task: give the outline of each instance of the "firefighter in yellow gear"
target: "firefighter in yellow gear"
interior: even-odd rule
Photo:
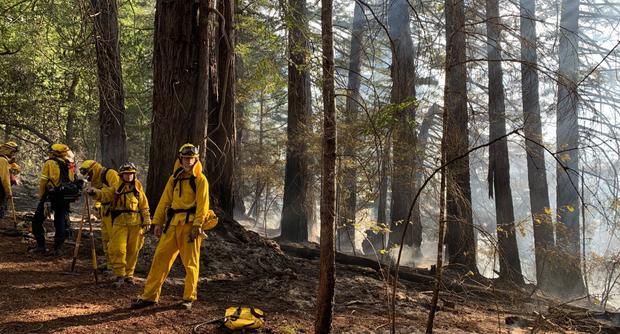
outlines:
[[[108,187],[114,187],[119,184],[120,180],[119,174],[113,169],[107,168],[94,160],[84,160],[79,168],[80,174],[86,177],[92,187],[96,189],[102,189]],[[96,201],[95,206],[99,211],[101,219],[101,229],[103,249],[106,261],[106,266],[108,270],[113,270],[112,263],[108,250],[108,245],[112,228],[112,221],[110,209],[110,201]]]
[[[160,239],[154,255],[143,293],[140,298],[130,306],[135,309],[153,305],[159,301],[162,286],[177,256],[180,256],[186,272],[182,306],[187,309],[192,308],[192,302],[197,299],[197,289],[199,270],[200,248],[203,235],[202,228],[209,211],[209,185],[205,176],[202,172],[202,165],[198,160],[198,148],[191,144],[183,144],[179,150],[173,173],[169,178],[161,197],[153,218],[154,232]]]
[[[70,196],[75,196],[79,197],[79,191],[75,183],[75,165],[70,160],[71,153],[69,147],[64,144],[57,143],[49,146],[49,156],[51,157],[44,162],[39,182],[39,193],[38,191],[39,202],[32,223],[32,230],[36,240],[37,245],[33,252],[45,253],[45,231],[43,225],[45,218],[45,202],[51,202],[51,207],[54,212],[54,225],[55,229],[54,244],[54,255],[62,255],[62,248],[65,238],[69,233],[68,222],[68,213],[70,209]]]
[[[0,212],[0,218],[3,218],[5,213],[6,202],[12,198],[11,179],[11,163],[14,158],[14,154],[19,151],[18,145],[14,142],[8,142],[0,145]]]
[[[112,264],[112,268],[117,280],[113,283],[115,287],[119,287],[126,283],[134,284],[133,277],[139,251],[143,247],[144,234],[150,226],[150,221],[148,201],[140,183],[136,180],[136,166],[131,163],[125,163],[119,169],[121,181],[114,187],[105,187],[100,190],[91,188],[89,193],[95,196],[98,201],[110,203],[111,222],[110,239],[108,245],[108,251]]]

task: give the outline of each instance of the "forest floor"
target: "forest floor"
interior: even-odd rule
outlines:
[[[232,242],[230,247],[220,242],[220,238],[211,236],[203,242],[203,256],[209,259],[201,269],[201,280],[199,286],[199,299],[189,311],[179,309],[183,287],[183,269],[177,263],[163,288],[161,301],[156,306],[140,310],[129,310],[130,302],[141,293],[155,241],[149,239],[141,255],[142,259],[137,269],[137,284],[113,289],[110,276],[95,284],[90,266],[88,241],[83,247],[77,263],[77,274],[68,274],[74,242],[68,242],[65,246],[66,255],[62,257],[31,255],[26,250],[32,238],[0,233],[0,333],[126,333],[164,333],[177,332],[216,333],[225,332],[212,325],[199,325],[207,321],[221,317],[228,306],[249,305],[263,309],[267,315],[266,326],[258,333],[313,333],[315,297],[317,289],[318,261],[292,257],[281,252],[275,242],[260,240],[254,235],[243,244]],[[530,333],[534,324],[516,320],[522,327],[506,325],[506,316],[531,316],[533,311],[542,306],[530,301],[517,303],[503,295],[494,298],[463,289],[460,293],[453,292],[442,294],[439,311],[435,320],[435,333]],[[388,333],[390,329],[385,284],[376,270],[350,265],[338,265],[333,325],[334,333]],[[428,286],[402,281],[398,288],[396,324],[398,333],[415,333],[424,331],[432,293]],[[0,231],[10,231],[14,223],[10,218],[0,219]],[[18,212],[18,221],[28,220],[32,215],[32,204],[28,210]],[[550,331],[570,331],[571,327],[555,325],[540,328]],[[79,215],[74,212],[72,219],[74,229],[78,226]],[[260,247],[274,249],[267,256]],[[18,202],[18,207],[28,207],[27,202]]]

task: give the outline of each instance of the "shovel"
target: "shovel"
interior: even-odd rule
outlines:
[[[78,255],[80,244],[81,242],[82,230],[85,218],[84,217],[84,211],[82,211],[82,216],[79,224],[78,233],[76,239],[73,255],[72,264],[71,262],[70,272],[74,272],[75,270],[75,266]],[[85,204],[86,206],[86,201]]]
[[[89,198],[88,194],[84,193],[85,198],[85,202],[87,209],[88,218],[89,224],[89,230],[91,245],[91,256],[93,271],[95,278],[95,283],[98,283],[97,262],[96,252],[95,245],[95,241],[92,224],[90,207]]]
[[[16,215],[16,211],[13,197],[11,195],[10,200],[12,208],[12,213],[14,224],[14,229],[17,230],[17,224],[18,226]]]

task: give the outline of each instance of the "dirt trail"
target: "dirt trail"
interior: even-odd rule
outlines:
[[[319,262],[293,258],[280,253],[276,244],[263,241],[252,234],[245,242],[224,243],[217,235],[211,235],[203,249],[203,263],[199,288],[199,299],[190,311],[178,309],[182,293],[182,267],[178,266],[164,286],[160,303],[154,307],[136,311],[128,309],[130,301],[141,293],[148,266],[138,267],[137,285],[112,288],[110,278],[95,285],[88,256],[88,245],[82,249],[77,265],[77,275],[66,275],[71,261],[71,255],[58,258],[27,254],[28,239],[0,234],[0,333],[125,333],[168,333],[173,332],[190,333],[195,325],[222,316],[226,306],[250,305],[262,308],[268,315],[266,328],[257,331],[263,333],[313,333],[314,306]],[[384,283],[374,270],[349,266],[338,266],[334,329],[334,333],[389,333]],[[505,327],[495,311],[499,304],[489,304],[456,296],[453,305],[438,313],[436,323],[437,333],[498,333],[498,318],[504,333],[520,332]],[[413,333],[423,331],[430,298],[428,291],[417,291],[415,286],[406,283],[398,290],[398,333]],[[198,333],[221,333],[214,326],[202,326]],[[8,218],[0,221],[0,229],[12,228],[13,223]],[[144,263],[150,263],[152,247],[141,254]],[[274,258],[263,264],[254,256],[264,258],[266,253]],[[242,250],[245,262],[234,256],[236,249]],[[74,245],[66,244],[65,252],[71,254]],[[32,212],[23,212],[19,217],[27,217]],[[156,244],[154,238],[146,244]]]

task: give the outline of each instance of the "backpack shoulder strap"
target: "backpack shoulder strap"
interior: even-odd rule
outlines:
[[[192,174],[189,179],[190,186],[192,189],[195,194],[196,192],[196,187],[197,189],[196,182],[196,176],[195,176]]]
[[[103,171],[101,173],[101,180],[102,184],[103,184],[109,187],[110,186],[108,181],[107,178],[107,174],[109,170],[109,169],[104,167]]]

